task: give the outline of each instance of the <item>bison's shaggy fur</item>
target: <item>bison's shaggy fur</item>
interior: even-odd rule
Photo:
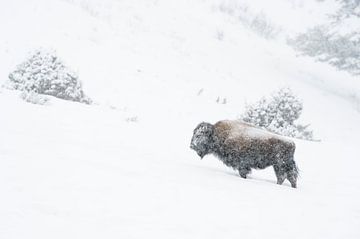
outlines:
[[[246,178],[252,169],[263,169],[269,166],[273,166],[277,179],[277,183],[282,184],[286,178],[290,181],[292,187],[296,188],[298,170],[294,160],[295,144],[294,142],[278,135],[266,131],[255,127],[249,124],[239,121],[224,120],[218,122],[214,125],[205,122],[201,123],[195,128],[191,142],[191,148],[196,151],[201,158],[208,154],[213,154],[219,158],[224,164],[238,171],[241,177]]]

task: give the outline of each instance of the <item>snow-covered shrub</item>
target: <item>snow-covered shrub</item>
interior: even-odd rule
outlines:
[[[281,29],[270,21],[262,12],[255,12],[250,9],[246,4],[235,0],[223,0],[218,7],[219,11],[224,13],[233,17],[237,18],[243,26],[249,29],[264,38],[269,39],[275,38],[279,33]]]
[[[338,69],[347,71],[354,75],[360,75],[360,33],[359,29],[360,21],[360,0],[337,0],[341,7],[333,14],[329,16],[328,24],[314,26],[305,32],[300,34],[294,38],[289,40],[288,43],[304,55],[310,56],[321,62],[326,62],[334,66]]]
[[[341,6],[337,13],[332,16],[332,17],[336,19],[336,21],[340,21],[347,18],[354,17],[360,17],[360,0],[337,0],[337,2],[339,2]]]
[[[27,102],[34,104],[45,105],[49,100],[48,98],[43,95],[40,95],[36,93],[33,91],[22,91],[20,95],[20,99],[21,98]]]
[[[132,117],[127,117],[126,120],[126,122],[133,123],[139,122],[138,121],[138,117],[136,116],[130,116]]]
[[[221,104],[227,104],[227,98],[225,97],[219,97],[218,95],[216,102],[216,103]]]
[[[278,28],[272,23],[270,21],[263,13],[256,15],[249,23],[250,28],[258,34],[263,37],[267,39],[271,39],[276,37],[281,29]]]
[[[242,114],[241,119],[244,121],[268,130],[281,135],[303,139],[313,140],[313,135],[312,131],[307,129],[308,125],[295,124],[300,116],[303,108],[302,102],[297,98],[289,88],[282,88],[267,98],[263,98],[252,104],[247,105],[244,113]]]
[[[31,56],[18,66],[14,71],[9,74],[9,79],[6,84],[5,87],[12,89],[18,90],[39,94],[51,95],[58,98],[90,104],[92,102],[83,92],[81,83],[78,78],[77,74],[68,68],[58,57],[54,52],[43,50],[36,50]]]
[[[223,30],[219,30],[219,28],[216,32],[216,39],[219,39],[217,40],[222,41],[224,38],[224,31]]]
[[[360,75],[360,32],[354,32],[343,35],[336,34],[331,32],[328,27],[322,26],[316,26],[305,33],[299,34],[296,38],[289,40],[290,45],[303,54],[313,57],[322,62],[327,62],[340,70],[344,70],[356,75]]]

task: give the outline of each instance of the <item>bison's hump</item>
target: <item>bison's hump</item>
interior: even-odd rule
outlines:
[[[215,133],[223,143],[226,140],[231,142],[236,141],[245,141],[249,140],[250,141],[255,139],[258,140],[263,140],[267,141],[271,139],[274,139],[292,144],[294,143],[289,139],[254,126],[250,124],[243,122],[239,120],[225,120],[215,123]]]

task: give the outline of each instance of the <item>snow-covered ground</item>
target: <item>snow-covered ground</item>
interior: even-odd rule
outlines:
[[[19,92],[0,89],[0,238],[252,238],[360,238],[360,175],[357,168],[360,164],[358,154],[360,126],[359,79],[308,58],[297,58],[295,52],[280,40],[265,40],[241,24],[235,16],[219,10],[220,3],[233,4],[237,1],[113,0],[96,1],[92,0],[14,0],[0,2],[0,83],[6,82],[9,73],[26,57],[26,53],[41,46],[55,49],[60,57],[79,74],[87,94],[95,101],[95,105],[87,105],[51,98],[50,103],[44,106],[27,103],[20,99]],[[302,121],[310,124],[320,142],[297,141],[295,159],[300,169],[300,177],[297,189],[292,189],[288,182],[278,186],[272,169],[254,171],[248,180],[243,179],[211,155],[201,160],[189,147],[192,131],[199,122],[236,118],[243,112],[245,102],[251,102],[283,86],[289,86],[303,99],[304,107]],[[280,8],[297,13],[281,26],[282,19],[293,16],[289,13],[276,15],[276,9],[264,6],[262,10],[275,23],[290,34],[305,27],[331,10],[322,7],[321,2],[291,0],[275,2]],[[261,1],[245,1],[254,13]],[[216,103],[217,98],[226,99],[226,104]],[[299,16],[304,16],[303,24]]]

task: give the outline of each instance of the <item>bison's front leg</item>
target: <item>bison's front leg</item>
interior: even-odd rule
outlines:
[[[249,167],[242,167],[238,169],[239,173],[241,177],[246,179],[248,174],[252,171],[251,170]]]
[[[286,174],[282,168],[280,167],[282,166],[274,165],[274,169],[277,179],[277,184],[281,185],[284,181],[286,178]]]

